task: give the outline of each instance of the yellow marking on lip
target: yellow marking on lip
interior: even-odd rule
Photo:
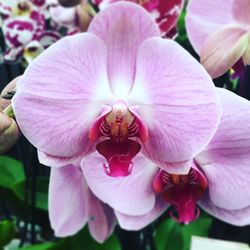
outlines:
[[[180,187],[184,187],[188,182],[189,180],[189,176],[187,175],[181,175],[171,174],[172,179],[173,183],[180,186]]]
[[[111,123],[111,132],[112,136],[117,137],[126,137],[128,134],[128,125],[126,121],[120,121],[122,122],[116,121],[118,122]]]

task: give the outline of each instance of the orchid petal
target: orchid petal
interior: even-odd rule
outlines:
[[[43,53],[31,64],[17,83],[17,93],[13,99],[13,106],[17,121],[23,133],[28,139],[33,144],[41,151],[51,155],[63,157],[70,157],[85,151],[89,142],[88,135],[88,129],[93,120],[101,113],[102,105],[109,101],[112,97],[109,90],[106,69],[106,59],[105,46],[100,39],[93,35],[89,34],[80,34],[62,39],[50,47]]]
[[[92,152],[96,149],[91,144],[87,144],[85,150],[85,152],[80,154],[77,154],[71,157],[61,157],[50,155],[46,153],[39,151],[38,152],[38,156],[39,162],[43,164],[44,165],[51,167],[63,167],[66,165],[72,164],[75,165],[79,165],[81,161],[85,154],[87,154]]]
[[[88,214],[89,218],[88,225],[90,232],[93,238],[97,241],[101,243],[105,241],[111,234],[113,231],[115,224],[115,218],[113,210],[95,197],[89,189],[88,200]]]
[[[107,46],[108,50],[108,75],[111,88],[115,96],[119,98],[126,96],[130,91],[134,81],[135,69],[136,55],[139,45],[146,39],[153,36],[159,36],[160,34],[158,27],[148,13],[141,7],[135,4],[121,2],[112,4],[109,8],[104,9],[100,14],[95,17],[91,23],[88,31],[95,34],[103,40]]]
[[[148,160],[142,155],[137,155],[133,160],[133,171],[128,177],[118,177],[116,178],[108,176],[103,170],[103,158],[98,152],[85,157],[81,163],[82,169],[86,180],[93,193],[100,199],[119,212],[131,215],[141,215],[147,213],[153,208],[155,201],[155,195],[152,189],[152,182],[153,176],[157,169],[154,164]]]
[[[233,5],[233,15],[236,20],[244,24],[249,25],[250,21],[250,1],[248,0],[234,0]]]
[[[250,42],[250,36],[247,31],[237,26],[228,26],[220,29],[210,35],[205,41],[203,47],[201,51],[201,62],[207,70],[210,75],[214,78],[219,76],[223,74],[235,64],[240,59],[247,49],[248,45]]]
[[[51,6],[49,9],[50,14],[52,19],[57,23],[64,26],[68,27],[76,25],[76,18],[77,16],[76,9],[75,7],[65,8],[58,4],[59,5]]]
[[[120,227],[126,230],[140,230],[145,227],[151,223],[156,219],[163,213],[164,213],[169,206],[166,202],[161,199],[158,198],[156,201],[154,208],[149,212],[143,215],[137,216],[132,216],[120,213],[120,212],[115,211],[115,214],[119,223]]]
[[[241,209],[229,210],[225,208],[222,208],[218,207],[212,203],[208,196],[204,196],[198,203],[200,207],[208,213],[217,218],[228,223],[233,224],[231,225],[242,226],[249,225],[250,223],[250,219],[249,215],[250,211],[250,206]]]
[[[244,65],[250,65],[250,40],[247,48],[244,54],[243,55],[242,60],[243,58]]]
[[[143,152],[153,160],[157,162],[166,162],[165,170],[173,171],[173,167],[168,168],[167,163],[183,163],[182,169],[185,174],[187,171],[187,163],[191,158],[202,150],[208,143],[216,129],[220,114],[220,110],[217,96],[213,82],[202,66],[174,41],[157,38],[150,38],[142,44],[138,52],[137,63],[137,69],[135,83],[129,98],[131,105],[140,106],[138,112],[148,126],[148,141],[142,145],[144,150]]]
[[[231,23],[236,23],[232,14],[232,8],[234,0],[218,1],[196,0],[189,0],[187,7],[186,24],[187,33],[192,45],[198,54],[200,53],[204,42],[207,37],[215,31],[223,26],[223,25]]]
[[[250,185],[250,170],[249,166],[250,156],[250,137],[249,133],[250,127],[250,102],[245,99],[240,97],[235,94],[224,89],[218,89],[219,94],[222,102],[223,110],[223,115],[219,127],[210,143],[205,150],[200,153],[195,159],[198,164],[204,173],[208,181],[209,196],[214,205],[226,209],[241,209],[250,205],[250,194],[247,187]]]
[[[60,169],[54,168],[51,169],[51,173],[49,189],[49,215],[52,228],[55,230],[55,235],[61,237],[72,235],[78,231],[84,226],[87,221],[86,201],[87,187],[82,174],[81,169],[72,165],[68,165]]]

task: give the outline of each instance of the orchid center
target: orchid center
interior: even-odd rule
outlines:
[[[169,174],[165,171],[161,170],[158,172],[154,178],[153,184],[153,188],[156,193],[160,193],[165,201],[171,204],[173,208],[170,212],[170,216],[175,220],[180,223],[187,224],[192,221],[196,220],[199,217],[200,211],[196,204],[198,200],[202,197],[207,187],[207,181],[204,175],[199,170],[195,168],[191,168],[188,174],[184,175]]]
[[[107,160],[103,164],[104,169],[107,175],[115,177],[126,176],[130,174],[132,170],[133,164],[133,159],[139,152],[141,148],[141,142],[144,142],[147,135],[147,129],[136,115],[134,115],[123,101],[116,101],[112,108],[110,112],[105,115],[98,118],[96,122],[91,126],[89,135],[91,140],[94,141],[100,138],[100,142],[96,146],[97,151]]]

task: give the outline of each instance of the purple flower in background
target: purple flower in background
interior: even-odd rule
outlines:
[[[17,84],[17,92],[13,100],[13,106],[17,121],[24,135],[38,148],[40,161],[46,165],[53,166],[61,166],[68,162],[73,162],[97,151],[101,157],[99,167],[104,168],[106,173],[111,176],[125,176],[130,174],[134,164],[133,159],[140,151],[146,156],[158,163],[165,169],[177,173],[187,172],[189,168],[189,162],[209,141],[216,129],[220,115],[220,110],[214,86],[210,78],[200,64],[175,42],[160,38],[160,32],[148,13],[136,4],[123,2],[114,4],[97,15],[91,24],[87,33],[64,38],[44,52],[26,71]]]
[[[212,77],[217,77],[223,74],[232,67],[237,71],[241,71],[244,66],[250,64],[250,0],[235,0],[217,1],[195,0],[190,0],[187,7],[186,26],[188,36],[195,50],[200,56],[202,63]]]
[[[223,221],[236,225],[246,225],[250,223],[250,199],[248,190],[250,185],[250,170],[249,166],[250,154],[249,120],[250,114],[250,102],[224,89],[218,89],[218,93],[220,97],[223,109],[222,119],[218,128],[212,139],[206,148],[196,156],[190,164],[190,170],[188,174],[181,175],[171,174],[161,169],[155,164],[144,158],[135,157],[134,161],[140,163],[135,165],[134,171],[129,177],[125,178],[116,179],[105,176],[98,166],[98,161],[92,165],[92,169],[88,167],[89,162],[82,161],[82,169],[87,182],[94,194],[115,209],[117,218],[120,225],[124,228],[130,230],[138,230],[150,223],[159,216],[171,205],[175,208],[170,211],[170,215],[177,221],[186,224],[193,220],[197,219],[199,215],[199,210],[198,205],[207,212]]]
[[[47,31],[45,23],[46,19],[46,10],[44,1],[31,1],[25,0],[21,1],[15,0],[9,1],[0,1],[0,14],[2,17],[2,29],[7,49],[4,53],[4,57],[5,61],[14,62],[20,60],[23,56],[29,62],[46,48],[60,38],[60,33],[53,31]]]

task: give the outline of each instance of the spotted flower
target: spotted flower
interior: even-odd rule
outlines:
[[[47,31],[45,25],[45,14],[41,11],[45,1],[39,1],[17,0],[13,0],[9,2],[5,1],[0,1],[0,15],[2,15],[2,29],[5,41],[7,48],[4,54],[5,61],[15,62],[19,60],[24,56],[29,63],[29,58],[33,58],[39,54],[45,49],[47,44],[43,44],[44,40],[48,40],[53,43],[60,38],[60,35],[56,32]]]

